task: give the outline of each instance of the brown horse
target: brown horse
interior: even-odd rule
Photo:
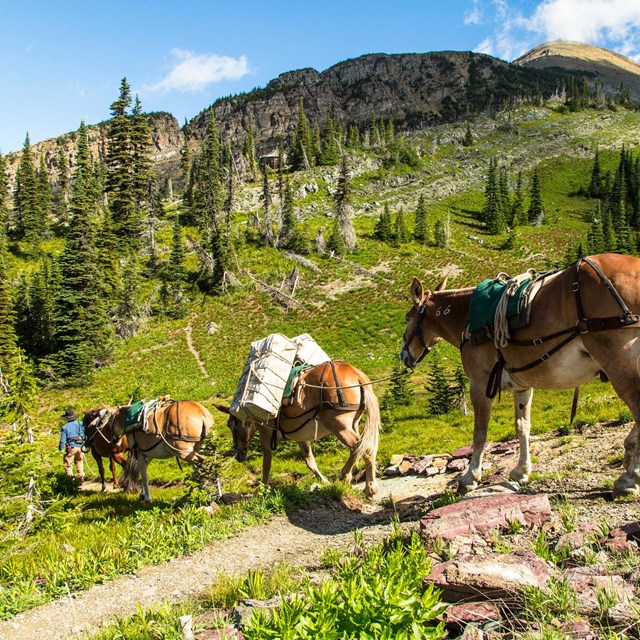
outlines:
[[[107,413],[117,408],[108,406],[88,410],[84,413],[83,420],[86,438],[83,449],[90,451],[98,466],[103,492],[106,492],[106,479],[103,458],[109,459],[114,489],[119,487],[116,471],[116,462],[125,469],[127,461],[125,455],[128,447],[126,436],[116,438],[109,423],[99,426],[100,419]]]
[[[364,458],[366,475],[365,494],[371,496],[378,492],[375,473],[375,462],[377,453],[380,423],[380,414],[378,400],[372,390],[369,378],[355,367],[344,362],[334,361],[304,370],[300,375],[290,405],[283,405],[276,421],[263,424],[240,420],[230,415],[228,425],[232,432],[236,458],[241,461],[246,459],[251,438],[258,430],[263,457],[263,484],[268,485],[275,443],[285,439],[297,441],[308,467],[322,483],[327,481],[318,468],[309,442],[333,433],[350,451],[349,457],[341,472],[341,478],[348,482],[352,482],[352,469],[360,458]],[[366,420],[361,435],[358,429],[359,419],[366,413]],[[214,404],[219,410],[229,413],[229,407]]]
[[[625,441],[624,471],[615,482],[614,495],[637,494],[640,489],[640,449],[638,425],[640,421],[640,326],[640,260],[629,256],[606,254],[581,260],[563,271],[545,279],[532,303],[529,325],[515,331],[503,348],[492,341],[474,345],[465,335],[473,288],[445,291],[446,279],[433,291],[425,291],[421,282],[415,278],[411,287],[413,305],[406,317],[407,323],[401,354],[404,365],[414,368],[440,338],[460,348],[463,366],[470,381],[470,394],[474,410],[473,453],[468,471],[459,481],[460,490],[474,489],[481,480],[482,459],[494,395],[500,389],[512,389],[515,401],[515,426],[520,445],[519,460],[509,476],[516,481],[526,482],[531,471],[529,448],[530,414],[533,388],[546,389],[576,388],[599,374],[608,378],[619,397],[630,407],[635,423]],[[489,389],[490,378],[493,383],[493,395]]]
[[[130,454],[137,460],[137,469],[132,465],[124,470],[129,478],[133,479],[139,471],[142,486],[141,501],[151,502],[149,490],[147,469],[151,460],[175,457],[179,459],[192,462],[202,457],[197,452],[212,426],[213,420],[209,411],[198,402],[187,400],[174,401],[162,399],[147,411],[144,422],[129,426],[125,423],[130,405],[121,406],[102,417],[101,424],[110,424],[116,437],[127,436]]]

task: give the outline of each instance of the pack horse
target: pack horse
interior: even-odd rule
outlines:
[[[351,451],[341,473],[341,479],[351,483],[354,466],[361,457],[365,462],[365,494],[372,497],[377,491],[375,468],[380,426],[380,414],[378,402],[368,377],[354,366],[340,361],[329,361],[301,371],[289,401],[284,401],[276,418],[263,421],[247,419],[242,420],[230,414],[228,424],[232,432],[236,458],[241,461],[247,458],[250,440],[258,430],[263,457],[263,484],[269,484],[273,452],[278,441],[292,440],[298,443],[307,466],[321,482],[327,482],[325,476],[319,471],[312,451],[310,442],[332,434]],[[229,406],[214,404],[221,411],[229,414]],[[366,416],[362,430],[358,429],[362,415]]]
[[[498,338],[494,327],[489,341],[471,341],[467,326],[474,288],[445,290],[446,278],[433,291],[425,290],[421,282],[414,278],[411,288],[413,305],[407,314],[401,357],[407,367],[414,368],[441,338],[460,349],[462,362],[470,383],[470,394],[474,412],[473,452],[468,470],[459,482],[461,491],[472,489],[480,482],[483,454],[494,396],[501,390],[512,389],[515,402],[515,427],[519,443],[519,458],[509,477],[520,482],[527,481],[532,467],[529,448],[532,389],[576,388],[598,375],[609,379],[617,395],[628,405],[635,423],[624,442],[624,470],[614,483],[613,496],[639,493],[640,486],[640,259],[619,254],[604,254],[581,259],[566,269],[542,278],[537,292],[530,305],[528,323]]]
[[[197,452],[212,426],[213,420],[209,411],[200,403],[189,400],[174,400],[162,398],[151,403],[139,403],[137,407],[133,405],[125,405],[106,412],[102,418],[100,425],[109,426],[116,439],[126,435],[130,452],[135,457],[142,486],[140,500],[147,502],[151,501],[149,489],[147,468],[152,459],[165,459],[173,457],[192,462],[202,457]],[[135,465],[124,468],[130,481],[136,472]]]

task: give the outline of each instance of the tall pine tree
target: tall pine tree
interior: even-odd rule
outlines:
[[[96,367],[104,363],[110,354],[112,333],[107,315],[105,301],[100,285],[101,275],[98,267],[91,219],[94,205],[89,190],[91,167],[86,128],[82,122],[78,131],[76,161],[70,204],[71,221],[64,249],[59,259],[60,275],[60,285],[56,300],[53,326],[56,351],[53,357],[54,371],[68,384],[81,384],[90,379]]]

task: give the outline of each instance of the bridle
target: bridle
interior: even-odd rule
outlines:
[[[403,347],[410,356],[409,346],[417,336],[423,349],[422,353],[414,360],[411,366],[408,367],[411,369],[415,369],[419,363],[423,360],[430,351],[432,347],[428,346],[425,342],[423,336],[422,325],[428,299],[428,297],[425,297],[419,306],[417,311],[418,315],[415,326],[409,338],[404,337],[404,345]]]

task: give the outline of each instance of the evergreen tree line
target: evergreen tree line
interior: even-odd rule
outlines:
[[[415,209],[413,231],[411,233],[402,207],[393,215],[390,211],[389,204],[385,203],[382,211],[375,225],[373,236],[378,240],[397,247],[414,240],[420,244],[444,248],[448,245],[449,235],[449,221],[436,220],[432,227],[429,222],[426,203],[424,195],[420,195]]]
[[[528,206],[525,206],[525,189],[522,172],[518,172],[514,188],[510,184],[507,168],[498,164],[498,159],[492,158],[489,162],[487,177],[484,190],[484,204],[479,218],[490,234],[495,235],[505,232],[507,228],[512,229],[516,226],[535,225],[543,224],[544,216],[544,208],[540,174],[538,166],[533,169],[529,183],[528,194]]]
[[[91,154],[87,129],[82,122],[75,136],[76,148],[73,173],[69,173],[69,162],[61,147],[58,153],[56,190],[52,189],[43,154],[36,171],[27,134],[15,176],[12,209],[8,207],[8,179],[5,160],[0,157],[0,202],[2,249],[3,308],[11,310],[11,322],[6,321],[7,339],[15,345],[5,353],[24,353],[35,362],[38,376],[45,381],[79,384],[110,359],[115,333],[125,334],[122,328],[136,324],[140,314],[139,291],[143,234],[154,208],[156,183],[151,168],[149,123],[138,99],[132,100],[128,83],[123,78],[118,99],[111,106],[112,118],[108,125],[104,152],[94,159]],[[40,266],[28,277],[22,274],[15,288],[8,286],[6,264],[11,252],[38,258]],[[56,256],[43,250],[43,239],[59,237],[64,241],[62,252]],[[4,362],[4,370],[11,370],[11,363]]]

